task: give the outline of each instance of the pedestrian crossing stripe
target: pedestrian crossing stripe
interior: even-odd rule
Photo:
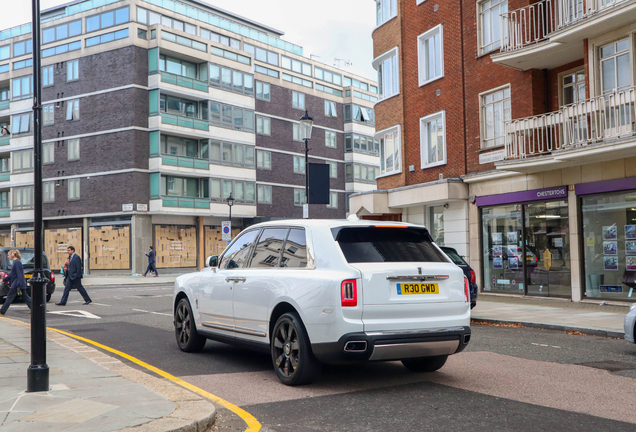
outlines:
[[[94,319],[100,319],[102,318],[90,312],[79,310],[69,310],[67,311],[48,311],[48,313],[74,317],[76,317]]]

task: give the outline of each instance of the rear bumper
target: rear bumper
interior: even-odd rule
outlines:
[[[357,362],[399,360],[409,358],[449,355],[461,352],[469,342],[471,334],[470,326],[455,326],[453,327],[425,329],[409,331],[386,331],[360,332],[345,334],[337,342],[312,344],[313,354],[322,362],[332,364],[353,363]]]

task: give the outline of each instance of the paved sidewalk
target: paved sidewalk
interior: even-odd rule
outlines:
[[[194,432],[210,430],[215,419],[215,408],[209,401],[166,380],[154,377],[125,365],[120,361],[76,340],[52,331],[48,331],[47,360],[50,370],[50,392],[26,393],[26,373],[30,360],[30,325],[11,319],[0,318],[0,430],[10,432],[105,432],[118,430],[132,432],[190,431]]]
[[[85,287],[108,286],[148,285],[161,284],[174,284],[177,277],[184,273],[176,273],[172,274],[161,275],[157,277],[151,276],[144,277],[140,275],[87,275],[82,278],[82,283]],[[197,271],[193,267],[192,272]]]
[[[597,303],[583,302],[573,302],[565,300],[528,297],[497,296],[480,293],[476,306],[472,311],[472,319],[482,321],[516,323],[537,327],[579,331],[586,334],[616,337],[624,337],[623,321],[629,309],[629,304],[621,305],[601,305]]]

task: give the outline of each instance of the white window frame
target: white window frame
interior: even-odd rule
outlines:
[[[272,186],[268,185],[257,185],[257,203],[260,204],[272,204],[273,198],[273,193]],[[269,201],[265,199],[265,195],[264,191],[269,188]]]
[[[418,65],[419,87],[444,77],[444,50],[443,29],[443,25],[440,24],[435,27],[418,36]],[[435,64],[441,63],[441,71],[440,75],[435,75],[431,77],[427,77],[428,57],[428,52],[425,48],[425,44],[427,40],[432,40],[437,35],[439,35],[440,45],[439,59],[435,57]]]
[[[54,69],[53,65],[48,65],[50,66],[46,66],[42,67],[42,87],[46,87],[54,85]]]
[[[257,159],[256,164],[257,169],[261,169],[270,170],[272,169],[272,160],[271,153],[270,151],[262,150],[257,150],[256,159]],[[265,157],[260,155],[264,155],[266,154],[270,155],[269,156],[269,162],[267,165],[265,162]]]
[[[500,145],[487,146],[485,145],[486,119],[484,112],[485,105],[484,102],[484,98],[489,94],[494,93],[508,89],[510,92],[510,106],[512,101],[511,96],[511,88],[510,83],[488,90],[479,94],[479,109],[480,131],[480,149],[484,150],[488,149],[492,149],[501,148],[505,147],[506,136],[505,127],[505,108],[504,111],[504,143]],[[493,125],[494,128],[494,122]]]
[[[329,204],[327,204],[327,208],[337,209],[338,207],[338,192],[330,191],[330,197]]]
[[[337,179],[338,177],[338,163],[334,161],[327,161],[327,163],[330,167],[329,170],[329,174],[330,178]]]
[[[55,106],[54,104],[48,104],[43,106],[42,113],[42,124],[43,126],[52,125],[54,124]]]
[[[78,139],[72,139],[67,141],[67,160],[70,161],[79,161],[80,159],[80,140]]]
[[[68,201],[75,201],[80,199],[80,179],[68,179]]]
[[[620,37],[609,42],[597,45],[597,54],[598,58],[597,63],[599,78],[599,95],[617,93],[622,91],[626,91],[629,87],[633,86],[634,80],[633,49],[633,38],[631,34],[629,35]],[[625,54],[626,52],[629,59],[628,64],[630,69],[629,73],[630,81],[628,85],[621,87],[618,84],[618,69],[617,58]],[[611,89],[609,91],[603,88],[603,62],[612,60],[614,64],[614,72],[615,86]],[[614,45],[625,40],[628,42],[628,47],[627,51],[621,51],[620,54],[615,52],[613,54],[603,58],[601,52],[602,49],[610,45]]]
[[[382,72],[380,77],[380,72],[378,72],[378,84],[380,88],[379,95],[379,101],[385,100],[400,94],[400,70],[399,51],[397,46],[375,58],[372,63],[373,68],[377,71],[387,60],[394,58],[396,59],[391,61],[392,69],[392,77],[395,77],[395,81],[391,81],[391,87],[396,86],[396,89],[392,88],[393,93],[387,95],[386,88],[386,84],[384,81],[386,77],[386,72]]]
[[[42,183],[43,187],[43,203],[54,203],[55,201],[55,186],[56,182],[50,181],[48,182],[44,182]]]
[[[558,95],[559,107],[564,106],[565,87],[577,87],[582,83],[578,81],[564,86],[564,79],[568,76],[573,75],[576,77],[579,73],[583,73],[583,84],[586,91],[587,91],[587,78],[584,67],[583,65],[576,67],[558,74]],[[576,102],[581,102],[587,98],[585,96],[584,99]]]
[[[377,132],[374,136],[374,139],[378,139],[380,142],[380,165],[379,174],[376,179],[393,175],[401,173],[403,169],[402,164],[402,152],[401,143],[402,139],[401,134],[401,125],[396,125]],[[399,169],[392,168],[392,171],[387,171],[385,166],[384,172],[382,168],[383,165],[382,156],[385,152],[383,148],[384,144],[384,137],[389,134],[395,133],[397,138],[398,150],[398,157],[400,165]],[[395,168],[395,160],[393,165]],[[393,151],[394,156],[396,151]],[[394,147],[395,149],[395,142]]]
[[[292,107],[296,109],[303,110],[307,109],[304,107],[306,106],[305,101],[305,94],[300,92],[292,91]]]
[[[52,143],[43,143],[42,146],[43,151],[42,152],[42,160],[43,165],[52,164],[54,164],[55,160],[55,143],[51,142]]]
[[[397,0],[375,0],[376,4],[376,28],[380,27],[394,18],[397,17]],[[381,13],[384,9],[384,5],[387,1],[389,5],[389,16],[384,17],[382,13],[378,17],[378,8]]]
[[[67,82],[77,81],[79,78],[79,60],[77,59],[75,60],[71,60],[67,62]]]
[[[336,118],[337,116],[337,107],[335,102],[327,100],[324,100],[325,110],[325,116],[328,117],[332,117]]]
[[[294,155],[293,158],[293,172],[296,174],[305,174],[305,157],[303,156],[298,156]]]
[[[445,111],[443,110],[436,113],[420,118],[420,146],[421,168],[425,169],[447,164],[446,126],[445,119]],[[443,133],[443,158],[435,162],[428,163],[428,146],[429,148],[428,135],[426,125],[432,121],[436,121],[440,117],[442,121]]]
[[[67,101],[67,107],[66,120],[69,121],[76,121],[80,119],[79,103],[79,99],[74,99],[76,100],[71,100]]]
[[[257,114],[256,119],[256,133],[260,135],[265,135],[270,136],[271,134],[271,119],[268,117],[262,116],[258,116]],[[259,129],[259,120],[260,122],[260,132]]]
[[[306,196],[302,199],[305,194],[305,189],[295,188],[294,189],[294,205],[297,206],[302,206],[307,201]],[[299,198],[298,200],[295,198]]]
[[[303,142],[302,138],[301,140],[300,124],[298,123],[293,123],[292,126],[292,137],[293,141]]]
[[[325,146],[329,148],[337,148],[337,136],[336,132],[329,131],[325,131]],[[332,141],[334,145],[331,145]]]
[[[503,27],[500,17],[500,38],[498,46],[493,42],[491,48],[485,48],[484,45],[482,18],[481,5],[487,0],[484,0],[476,2],[477,32],[478,52],[479,56],[485,55],[489,53],[500,49],[506,43],[507,37],[507,28]],[[498,4],[506,3],[506,11],[508,11],[508,0],[503,0]],[[498,18],[501,14],[501,7],[499,7],[500,14],[497,14]]]
[[[270,84],[265,82],[259,81],[255,81],[255,95],[256,99],[257,99],[265,101],[271,101],[271,89]],[[259,86],[261,88],[260,95],[258,90]],[[265,88],[267,88],[267,92],[266,94],[265,92]],[[265,95],[267,94],[267,98]]]

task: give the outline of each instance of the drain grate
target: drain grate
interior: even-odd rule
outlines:
[[[578,365],[590,367],[605,370],[611,372],[616,372],[626,370],[631,370],[636,369],[636,364],[632,364],[623,362],[615,361],[601,361],[597,362],[575,363]]]

